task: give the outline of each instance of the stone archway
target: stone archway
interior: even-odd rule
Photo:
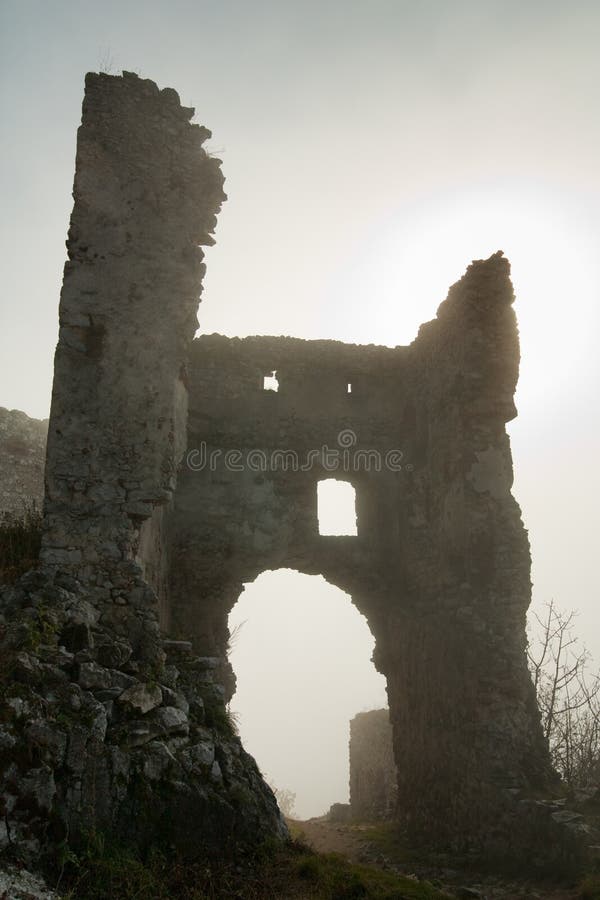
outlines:
[[[286,338],[205,336],[196,341],[192,352],[188,457],[180,474],[172,518],[170,594],[171,625],[182,635],[193,636],[199,651],[224,658],[227,638],[226,618],[243,584],[264,570],[287,566],[308,574],[319,573],[348,593],[376,636],[375,665],[387,679],[399,785],[399,818],[417,836],[461,846],[486,845],[492,833],[508,842],[525,839],[513,823],[520,816],[513,798],[545,784],[550,772],[525,656],[525,615],[530,599],[529,548],[519,509],[511,494],[512,466],[505,422],[514,416],[513,394],[518,372],[518,344],[507,261],[499,256],[474,264],[412,345],[395,349]],[[324,536],[317,533],[316,482],[331,475],[351,481],[356,490],[358,536]],[[277,371],[278,392],[263,389],[264,373]],[[224,664],[225,694],[231,693]]]
[[[385,679],[377,673],[371,661],[374,641],[367,624],[346,594],[319,576],[306,576],[292,570],[265,571],[246,586],[228,618],[232,639],[229,657],[236,679],[236,689],[230,704],[244,747],[254,757],[270,783],[296,793],[296,817],[305,818],[321,815],[333,804],[347,802],[350,773],[348,747],[349,723],[359,710],[387,706]]]

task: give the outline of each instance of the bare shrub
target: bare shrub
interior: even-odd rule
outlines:
[[[574,631],[575,611],[563,613],[552,600],[546,605],[545,615],[534,614],[530,624],[531,636],[528,652],[529,665],[534,683],[545,737],[548,741],[553,765],[569,788],[580,787],[598,779],[600,755],[600,674],[591,670],[591,654],[579,641]]]
[[[295,814],[295,809],[296,793],[288,789],[276,787],[269,776],[263,774],[264,779],[274,793],[277,802],[283,816],[287,818],[293,818]]]

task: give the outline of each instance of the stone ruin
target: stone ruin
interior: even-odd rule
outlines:
[[[0,643],[0,850],[13,849],[37,862],[64,840],[76,846],[97,830],[142,846],[160,840],[194,853],[287,834],[273,795],[242,747],[227,716],[217,672],[220,659],[202,655],[186,640],[169,640],[160,628],[154,584],[167,564],[165,522],[186,441],[189,348],[197,326],[196,313],[204,269],[202,244],[211,244],[218,210],[225,197],[220,164],[201,147],[211,132],[189,122],[194,110],[181,107],[176,92],[126,73],[121,77],[88,74],[78,137],[74,197],[60,305],[60,327],[48,437],[43,541],[39,567],[1,595]]]
[[[374,665],[386,676],[398,783],[397,821],[417,841],[481,852],[509,860],[563,859],[575,853],[575,840],[536,799],[554,783],[526,661],[525,614],[530,601],[530,549],[518,506],[511,494],[512,463],[505,423],[513,418],[519,353],[508,261],[499,253],[472,264],[410,347],[376,347],[278,337],[193,337],[204,266],[201,245],[209,244],[224,195],[220,163],[201,147],[210,132],[189,122],[194,110],[181,107],[176,93],[124,72],[122,77],[88,74],[77,151],[73,212],[68,236],[47,454],[44,533],[40,565],[1,595],[0,844],[36,856],[64,839],[76,844],[90,830],[106,831],[142,845],[160,839],[192,852],[286,834],[273,796],[231,727],[225,707],[236,683],[227,658],[228,615],[246,583],[265,570],[284,566],[322,576],[349,594],[375,635]],[[356,489],[357,536],[319,535],[316,484],[329,477],[347,481]],[[265,390],[264,377],[276,372],[279,391]]]
[[[397,803],[397,778],[393,747],[393,733],[388,709],[377,709],[359,713],[350,721],[349,759],[350,781],[350,794],[349,813],[352,820],[360,822],[368,822],[393,819]]]

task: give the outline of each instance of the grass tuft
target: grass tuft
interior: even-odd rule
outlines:
[[[0,517],[0,584],[11,584],[17,581],[19,577],[35,565],[38,559],[41,545],[42,523],[41,512],[33,505],[24,509],[23,513],[19,516],[15,514],[5,513]]]
[[[297,841],[284,845],[265,845],[252,854],[238,852],[234,858],[185,860],[153,849],[145,858],[132,851],[95,837],[84,852],[77,856],[70,851],[63,856],[63,866],[58,888],[65,900],[173,900],[364,900],[440,900],[445,896],[430,885],[364,866],[352,864],[337,854],[318,854]]]
[[[596,874],[586,876],[579,886],[579,892],[578,894],[579,900],[600,900],[600,875]]]

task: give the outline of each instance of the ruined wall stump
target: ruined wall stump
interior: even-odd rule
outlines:
[[[350,770],[350,811],[353,819],[359,821],[371,821],[391,819],[394,815],[397,802],[397,781],[396,766],[393,750],[393,733],[387,708],[358,713],[350,722],[349,758]]]
[[[0,850],[36,863],[57,860],[56,845],[80,846],[93,831],[142,848],[158,843],[194,855],[287,836],[274,796],[240,743],[226,714],[223,689],[216,676],[222,660],[193,652],[190,642],[169,640],[165,632],[166,524],[186,439],[188,350],[197,326],[196,313],[204,270],[202,244],[209,244],[224,194],[220,163],[202,149],[210,131],[189,121],[195,111],[181,107],[176,92],[124,72],[122,77],[88,74],[78,137],[74,197],[60,305],[60,323],[48,436],[43,536],[40,566],[0,593]]]

